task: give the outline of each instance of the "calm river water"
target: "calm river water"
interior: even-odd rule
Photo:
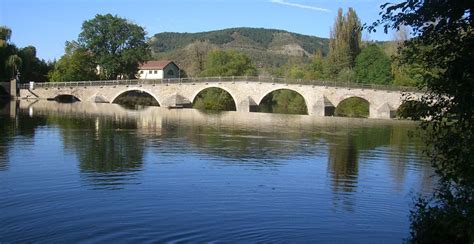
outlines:
[[[219,114],[205,114],[192,109],[174,110],[159,108],[147,108],[137,111],[126,110],[117,105],[79,103],[69,104],[41,101],[20,101],[17,107],[2,104],[0,121],[0,242],[141,242],[145,241],[172,242],[352,242],[401,243],[409,234],[409,211],[416,193],[430,193],[433,186],[433,171],[422,155],[423,143],[418,139],[409,137],[407,133],[416,131],[416,125],[412,122],[333,118],[319,118],[307,116],[228,112]]]

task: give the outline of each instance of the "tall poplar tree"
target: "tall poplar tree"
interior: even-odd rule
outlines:
[[[343,10],[340,8],[333,27],[330,33],[329,54],[328,58],[329,64],[329,72],[332,77],[336,77],[341,70],[346,69],[352,69],[355,64],[355,58],[360,53],[361,39],[361,23],[355,11],[351,8],[349,8],[347,13],[343,15]]]

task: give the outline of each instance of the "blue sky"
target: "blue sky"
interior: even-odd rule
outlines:
[[[0,0],[0,25],[5,25],[11,28],[13,32],[11,41],[20,47],[31,45],[36,46],[38,57],[49,60],[60,57],[64,52],[64,43],[69,40],[75,40],[80,32],[82,23],[98,14],[116,14],[144,27],[149,36],[159,32],[200,32],[235,27],[258,27],[280,29],[298,33],[323,37],[328,37],[330,29],[333,23],[339,7],[346,9],[353,6],[363,23],[371,23],[378,18],[379,8],[386,0],[202,0],[173,0],[169,1],[153,0]],[[369,35],[370,40],[385,40],[390,39],[392,35],[385,35],[380,31]]]

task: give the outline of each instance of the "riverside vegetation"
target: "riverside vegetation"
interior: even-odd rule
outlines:
[[[395,4],[382,5],[381,20],[373,24],[370,29],[382,24],[386,32],[389,29],[397,29],[404,25],[411,27],[414,38],[405,41],[398,51],[400,67],[414,66],[422,70],[421,77],[423,81],[420,87],[428,91],[418,102],[407,96],[406,100],[411,101],[409,108],[417,108],[416,117],[431,118],[421,123],[421,129],[425,132],[426,150],[438,177],[438,185],[431,196],[419,196],[411,212],[411,235],[409,240],[414,243],[474,243],[474,166],[472,158],[474,151],[474,71],[472,59],[474,55],[474,2],[457,0],[449,1],[414,1],[410,0]]]

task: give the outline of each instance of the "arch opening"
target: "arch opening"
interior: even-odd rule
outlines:
[[[141,109],[148,106],[160,106],[159,102],[150,94],[144,91],[138,90],[131,90],[122,93],[113,100],[112,103],[121,105],[123,107],[130,109]]]
[[[366,118],[370,117],[369,116],[370,103],[366,99],[359,97],[350,97],[341,101],[337,106],[334,112],[334,116],[345,117]]]
[[[279,89],[273,91],[269,93],[263,98],[258,106],[257,112],[271,113],[294,114],[302,114],[307,115],[308,111],[306,102],[303,96],[299,93],[295,91],[288,89]]]
[[[223,89],[215,87],[209,87],[211,88],[206,88],[199,92],[194,99],[193,104],[193,108],[210,111],[236,111],[236,105],[235,101],[229,92],[228,92]]]
[[[3,86],[0,86],[0,97],[9,97],[10,95],[7,91]]]
[[[72,95],[67,94],[64,94],[56,96],[53,100],[59,103],[72,103],[79,102],[80,100],[80,99]]]

